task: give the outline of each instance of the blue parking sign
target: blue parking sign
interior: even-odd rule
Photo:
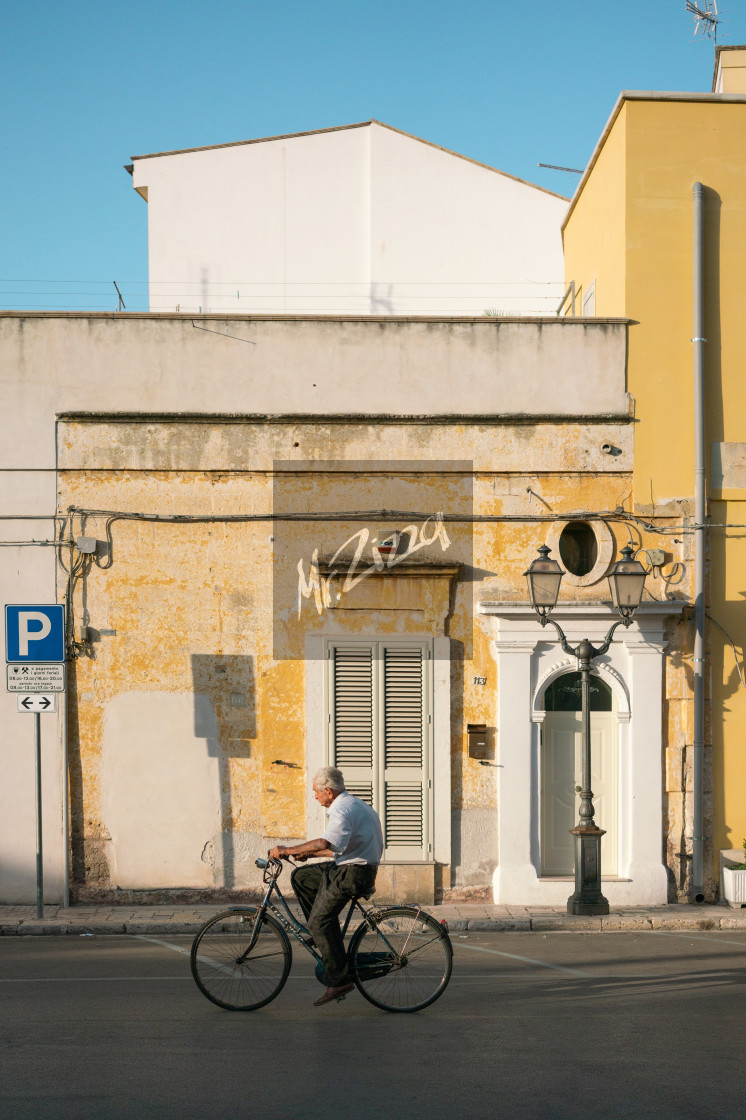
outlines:
[[[65,639],[64,606],[57,604],[48,605],[30,604],[14,604],[5,606],[6,618],[6,661],[22,663],[47,662],[65,662]]]

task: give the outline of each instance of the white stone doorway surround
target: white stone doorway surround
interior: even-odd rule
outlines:
[[[542,627],[529,603],[481,602],[478,609],[490,633],[497,664],[498,865],[493,878],[495,903],[556,906],[564,904],[574,888],[569,879],[540,877],[540,728],[544,717],[543,696],[547,686],[561,674],[577,670],[576,659],[563,653],[553,626]],[[616,702],[619,743],[619,797],[620,845],[618,877],[603,878],[603,890],[611,905],[653,905],[667,902],[667,876],[663,861],[663,770],[662,711],[664,696],[664,625],[669,616],[681,614],[684,602],[644,602],[629,628],[618,627],[608,653],[593,662],[593,669],[612,688]],[[552,612],[573,647],[585,637],[598,646],[617,617],[610,605],[595,603],[567,603]]]

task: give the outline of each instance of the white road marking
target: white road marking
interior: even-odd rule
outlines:
[[[192,980],[191,976],[166,976],[162,977],[150,976],[131,977],[127,976],[93,977],[84,977],[30,978],[0,978],[0,984],[23,983],[56,983],[79,982],[100,982],[104,983],[122,981],[134,982],[147,981],[175,981]]]
[[[509,953],[471,945],[463,945],[457,944],[453,948],[464,949],[491,954],[516,960],[552,970],[577,976],[587,977],[591,975],[587,972],[562,966],[555,965],[539,960]]]
[[[652,931],[645,931],[655,935],[676,937],[689,939],[715,942],[719,944],[725,944],[736,945],[742,949],[746,949],[746,941],[739,942],[728,940],[724,938],[714,937],[705,935],[703,936],[693,932],[678,932],[670,931],[654,930]]]
[[[191,956],[191,949],[186,949],[161,940],[143,935],[132,935],[137,939],[164,947],[186,956]],[[198,959],[203,963],[207,963],[214,969],[231,977],[234,975],[233,969],[211,958],[208,953],[203,953],[198,955]]]
[[[496,955],[516,960],[552,970],[572,975],[586,977],[591,975],[584,971],[551,964],[546,962],[513,954],[471,945],[456,944],[453,948],[464,949]],[[134,935],[138,939],[160,945],[188,956],[190,951],[161,940],[143,935]]]
[[[136,939],[162,946],[178,953],[188,956],[190,956],[191,949],[187,949],[182,947],[171,944],[162,940],[144,935],[131,935]]]
[[[610,992],[619,991],[621,986],[632,987],[636,984],[645,986],[646,991],[632,992],[627,994],[648,994],[650,987],[657,983],[661,991],[690,991],[696,984],[700,987],[711,987],[734,983],[729,974],[716,973],[706,977],[689,977],[676,974],[656,974],[645,976],[619,974],[596,977],[598,987],[607,987]],[[175,976],[112,976],[88,977],[0,978],[0,984],[71,983],[162,982],[185,981],[192,982],[191,975]],[[494,972],[489,974],[459,973],[451,977],[449,986],[458,986],[487,981],[504,983],[519,981],[517,977]],[[307,983],[311,988],[319,983],[314,975],[292,974],[286,980]],[[519,956],[519,960],[559,969],[559,967]],[[594,996],[584,998],[600,998],[610,993],[597,991]],[[683,981],[674,987],[673,981]],[[588,973],[575,973],[587,977]],[[572,970],[562,969],[566,973]]]
[[[191,975],[179,976],[138,976],[134,977],[126,976],[77,977],[13,978],[0,978],[0,984],[45,983],[96,982],[96,983],[123,982],[193,981]],[[489,974],[464,974],[451,978],[451,983],[458,983],[464,981],[505,980],[500,974],[493,973]],[[314,976],[306,975],[290,975],[287,979],[313,984],[318,982]]]

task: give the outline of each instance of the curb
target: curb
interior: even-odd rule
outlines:
[[[166,922],[154,922],[134,921],[125,923],[124,932],[130,935],[165,934],[184,934],[195,935],[202,927],[207,919],[192,922],[176,921],[170,923]]]
[[[444,918],[450,932],[460,933],[471,932],[586,932],[607,933],[626,932],[707,931],[746,930],[746,910],[742,915],[731,912],[721,916],[677,917],[670,915],[612,915],[600,917],[539,916],[524,918],[470,918],[464,917]],[[195,935],[208,918],[187,921],[178,918],[172,921],[135,919],[126,921],[68,921],[51,918],[0,922],[0,936],[75,936],[172,934]]]
[[[522,920],[486,919],[447,919],[449,931],[459,932],[470,931],[499,932],[602,932],[609,933],[622,932],[689,931],[746,930],[746,913],[743,917],[701,918],[652,917],[611,915],[607,917],[576,917],[569,920],[561,917],[539,917]]]

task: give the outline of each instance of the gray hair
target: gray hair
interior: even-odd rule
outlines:
[[[326,766],[319,769],[315,775],[313,781],[313,785],[320,789],[328,788],[337,793],[343,792],[345,788],[344,780],[342,772],[336,767]]]

